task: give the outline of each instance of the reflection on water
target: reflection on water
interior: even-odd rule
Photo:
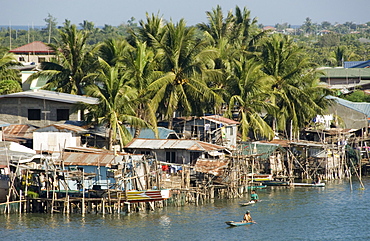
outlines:
[[[352,192],[348,181],[343,180],[327,183],[326,188],[293,188],[273,187],[257,191],[262,201],[251,206],[242,207],[238,204],[248,198],[233,200],[218,200],[202,206],[168,207],[154,211],[128,214],[129,215],[117,214],[106,215],[87,214],[83,216],[75,214],[66,215],[60,214],[24,214],[0,215],[0,228],[1,240],[9,239],[26,240],[265,240],[370,240],[370,233],[367,226],[370,222],[370,206],[366,203],[370,200],[369,189],[358,190],[359,184],[354,182]],[[241,220],[246,209],[250,210],[253,218],[257,221],[257,224],[232,228],[228,228],[224,221],[237,221]],[[370,188],[370,179],[364,179],[365,188]]]

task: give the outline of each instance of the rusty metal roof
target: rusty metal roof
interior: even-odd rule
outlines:
[[[281,139],[274,139],[270,141],[260,141],[261,143],[274,144],[281,145],[279,146],[285,147],[289,147],[289,142],[290,142],[289,140]]]
[[[27,142],[27,140],[32,140],[33,138],[33,132],[36,128],[37,127],[30,125],[21,124],[17,125],[11,125],[4,127],[3,128],[3,139],[9,141],[13,141],[19,143]]]
[[[31,53],[54,53],[54,50],[50,47],[48,46],[44,43],[40,41],[35,41],[33,42],[32,42],[14,49],[13,49],[8,52],[15,53],[22,53],[26,54]]]
[[[210,116],[205,116],[200,118],[211,121],[217,123],[221,123],[227,125],[236,125],[240,124],[240,123],[231,119],[226,118],[218,115],[214,115]]]
[[[135,138],[129,143],[124,147],[126,148],[141,149],[178,149],[198,151],[203,151],[222,150],[226,149],[226,147],[208,143],[200,141],[194,140],[172,139],[145,139]]]
[[[56,131],[54,130],[64,131],[66,130],[71,131],[76,133],[80,133],[87,132],[88,130],[84,128],[75,125],[67,124],[54,124],[39,128],[34,131],[36,132],[42,132],[46,130],[49,131]]]
[[[113,154],[109,153],[94,153],[72,152],[64,152],[62,156],[63,163],[68,166],[70,165],[91,166],[105,166],[110,167],[113,162],[122,160],[124,158],[123,157],[119,155],[117,156]]]
[[[217,160],[203,159],[198,159],[194,167],[194,170],[198,172],[206,173],[211,174],[215,176],[219,176],[223,174],[224,169],[228,167],[229,161],[228,159]]]

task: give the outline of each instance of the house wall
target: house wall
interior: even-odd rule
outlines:
[[[0,101],[0,120],[12,124],[29,124],[34,125],[40,127],[48,125],[60,123],[64,123],[66,120],[57,121],[57,109],[69,109],[69,120],[80,121],[79,112],[72,113],[73,104],[57,102],[48,100],[37,99],[31,98],[2,98]],[[28,120],[28,109],[41,109],[41,120]]]
[[[201,154],[198,152],[193,152],[186,150],[169,149],[165,150],[162,149],[160,150],[143,149],[145,148],[141,149],[135,149],[134,153],[137,154],[150,154],[155,153],[156,157],[158,161],[173,163],[182,164],[190,164],[193,160],[192,161],[192,156],[197,157]],[[170,156],[170,159],[166,158],[168,157],[167,152],[169,152],[174,153],[174,154]],[[174,157],[174,160],[172,160],[172,157]]]
[[[55,57],[55,55],[39,54],[33,54],[29,53],[31,54],[15,54],[15,58],[20,62],[33,62],[37,64],[43,62],[48,62],[52,59],[51,58]]]
[[[92,189],[94,184],[95,185],[101,185],[102,190],[103,189],[107,189],[110,184],[114,183],[114,179],[112,178],[107,178],[107,172],[108,168],[104,166],[89,166],[79,165],[78,167],[83,167],[85,173],[90,173],[88,174],[94,173],[97,175],[92,178],[85,178],[84,183],[84,188],[87,189]],[[75,191],[79,190],[78,187],[76,180],[71,180],[71,179],[67,177],[66,182],[70,190],[75,190]],[[69,166],[68,168],[78,168],[76,167],[78,166]],[[64,188],[62,184],[61,187],[60,185],[61,190],[65,190],[65,186]]]
[[[63,148],[68,147],[80,147],[81,145],[81,138],[79,137],[74,137],[73,138],[72,133],[52,132],[34,132],[33,135],[33,149],[39,151],[37,150],[41,150],[58,151],[59,152],[63,150]]]
[[[156,150],[157,158],[158,160],[168,162],[180,164],[190,164],[191,159],[190,158],[190,152],[185,150]],[[166,152],[174,152],[175,154],[175,160],[169,160],[168,161]]]
[[[236,142],[237,130],[237,126],[235,125],[231,126],[226,126],[221,128],[223,136],[223,145],[231,149],[236,149]]]
[[[195,119],[197,120],[193,120],[186,122],[185,126],[185,130],[188,134],[189,132],[193,138],[199,140],[214,143],[216,142],[209,140],[213,138],[214,138],[214,133],[213,135],[209,134],[216,129],[220,129],[222,133],[222,143],[220,143],[220,144],[229,148],[232,149],[236,148],[237,132],[237,126],[235,125],[225,125],[223,126],[214,122],[208,120],[202,119]],[[206,124],[209,124],[209,129],[207,132],[205,129]]]

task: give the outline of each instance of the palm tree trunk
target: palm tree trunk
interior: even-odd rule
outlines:
[[[108,150],[112,150],[113,148],[113,132],[112,128],[109,128],[109,135],[108,137],[109,141],[108,146]]]

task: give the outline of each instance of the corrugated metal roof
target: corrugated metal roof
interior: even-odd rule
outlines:
[[[289,147],[289,140],[281,139],[274,139],[270,141],[260,141],[260,143],[264,143],[274,145],[278,145],[282,147]]]
[[[339,104],[344,106],[362,113],[366,115],[367,115],[368,119],[370,116],[370,103],[364,102],[352,102],[347,100],[332,96],[329,96],[326,98],[334,100]]]
[[[222,160],[216,160],[202,159],[198,159],[194,167],[194,170],[198,172],[206,173],[211,174],[215,176],[219,176],[223,174],[224,169],[227,168],[228,164],[229,164],[229,160],[226,159]]]
[[[54,50],[48,46],[44,43],[40,41],[36,41],[32,42],[14,49],[13,49],[8,52],[15,53],[22,53],[26,54],[31,53],[54,53]]]
[[[368,61],[345,61],[343,65],[344,68],[351,68],[360,64],[367,62]]]
[[[77,133],[83,133],[88,131],[87,129],[77,126],[69,124],[53,124],[40,128],[36,129],[35,132],[42,132],[49,128],[49,127],[53,127],[58,130],[62,131],[66,130],[71,131]]]
[[[114,164],[121,162],[132,161],[132,160],[137,161],[143,160],[144,155],[140,154],[131,154],[119,152],[115,153],[115,152],[103,149],[90,148],[76,147],[70,147],[65,149],[63,153],[62,158],[57,161],[63,160],[64,165],[68,165],[91,166],[105,166],[109,167]]]
[[[171,139],[144,139],[134,138],[130,143],[125,146],[125,148],[142,149],[181,149],[185,150],[204,151],[219,150],[223,150],[227,148],[222,146],[221,146],[199,141],[193,140]]]
[[[365,61],[361,63],[358,63],[358,64],[351,67],[352,68],[369,68],[370,64],[370,60],[366,61]]]
[[[123,157],[119,155],[115,155],[110,153],[93,153],[73,152],[64,152],[62,157],[64,165],[70,165],[91,166],[105,166],[109,167],[117,161],[122,161]]]
[[[70,94],[51,91],[36,89],[34,90],[14,93],[6,95],[1,95],[0,98],[33,98],[47,100],[61,102],[66,103],[70,103],[75,104],[81,102],[88,104],[98,104],[98,99],[96,98]]]
[[[370,77],[370,68],[327,68],[325,69],[321,69],[319,70],[325,74],[319,77],[323,78],[347,78],[349,79],[354,78],[369,79]]]
[[[4,140],[17,142],[18,143],[27,142],[27,140],[29,140],[33,139],[33,132],[36,128],[35,126],[29,125],[19,124],[21,125],[11,125],[4,127],[3,128],[3,136]]]
[[[86,147],[67,147],[66,146],[65,151],[73,152],[77,152],[94,153],[108,153],[113,154],[113,152],[105,149],[92,148]]]
[[[204,119],[217,123],[221,123],[225,125],[237,125],[241,123],[238,122],[233,120],[217,115],[214,115],[210,116],[204,116],[200,118]]]

